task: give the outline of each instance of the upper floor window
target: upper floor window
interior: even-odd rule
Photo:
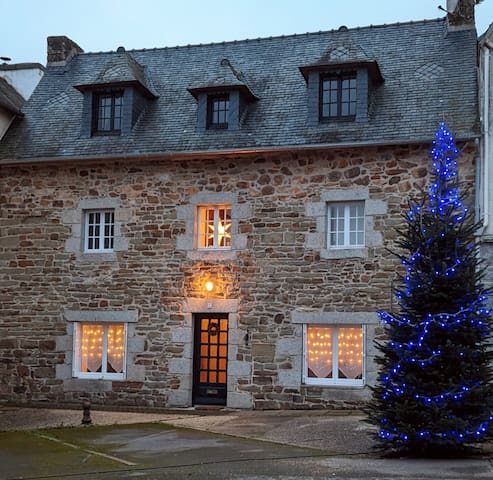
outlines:
[[[364,234],[365,213],[364,212],[364,201],[362,202],[347,202],[349,203],[337,202],[328,204],[328,226],[327,230],[328,234],[327,243],[328,248],[343,248],[360,247],[365,245]]]
[[[114,228],[115,226],[115,221],[114,210],[102,210],[98,211],[85,211],[85,225],[84,248],[85,252],[109,252],[113,251],[115,234]]]
[[[122,125],[123,91],[115,91],[117,92],[101,93],[95,93],[93,99],[93,125],[92,129],[94,133],[120,133]]]
[[[229,109],[230,107],[229,94],[222,94],[218,95],[208,95],[207,114],[207,124],[208,128],[228,128]]]
[[[320,77],[320,120],[329,120],[341,118],[353,119],[356,114],[356,74],[349,74],[347,75],[333,75]]]
[[[231,248],[231,232],[232,228],[231,209],[230,205],[208,205],[198,207],[197,223],[198,241],[198,248],[222,249]]]

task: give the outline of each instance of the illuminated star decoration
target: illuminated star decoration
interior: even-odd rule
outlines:
[[[224,246],[228,245],[231,238],[231,223],[228,223],[219,221],[217,227],[217,240],[219,246]],[[212,224],[208,224],[209,231],[208,236],[208,240],[214,241],[215,236],[216,232],[215,226]]]

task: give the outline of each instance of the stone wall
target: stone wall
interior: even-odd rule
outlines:
[[[191,405],[192,343],[192,320],[194,311],[229,312],[230,330],[228,385],[229,407],[288,408],[354,407],[370,396],[368,387],[315,386],[302,384],[303,342],[303,318],[319,318],[330,323],[354,315],[366,325],[367,384],[375,379],[373,338],[383,335],[374,312],[392,307],[390,288],[398,267],[395,258],[385,249],[394,247],[396,235],[393,228],[399,224],[408,196],[427,185],[428,146],[399,146],[172,161],[103,162],[89,165],[70,164],[2,167],[0,179],[0,401],[72,402],[88,396],[97,404],[142,406]],[[122,381],[71,378],[73,312],[105,312],[135,316],[129,327],[127,377]],[[331,258],[325,254],[318,206],[339,191],[358,191],[370,204],[371,241],[360,255]],[[198,198],[225,194],[233,206],[235,232],[239,239],[232,255],[201,255],[190,247],[190,207]],[[78,252],[82,208],[93,203],[114,205],[120,246],[111,255]],[[474,152],[467,148],[459,160],[464,179],[472,183]],[[205,278],[213,278],[216,286],[211,295],[202,289]]]

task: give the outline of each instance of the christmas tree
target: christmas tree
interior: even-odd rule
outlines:
[[[369,421],[379,427],[378,445],[385,450],[412,455],[452,455],[469,452],[473,445],[490,439],[493,422],[493,396],[491,358],[491,338],[492,324],[486,291],[482,285],[482,272],[474,235],[479,226],[474,222],[473,213],[464,205],[465,196],[460,190],[457,165],[458,152],[452,135],[442,122],[437,132],[431,152],[433,172],[429,193],[409,202],[409,211],[404,215],[405,227],[398,231],[399,239],[397,245],[404,254],[397,254],[405,269],[399,286],[395,291],[399,304],[399,315],[379,311],[389,341],[376,345],[380,353],[376,358],[381,370],[367,410]]]

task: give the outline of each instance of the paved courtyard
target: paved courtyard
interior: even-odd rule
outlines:
[[[25,409],[0,407],[0,469],[0,478],[6,480],[21,479],[116,479],[135,478],[147,480],[156,479],[289,479],[301,478],[308,479],[426,479],[430,478],[451,479],[493,478],[493,464],[489,453],[472,459],[458,460],[382,459],[372,450],[371,427],[364,423],[361,415],[338,414],[334,412],[307,412],[277,411],[266,412],[236,411],[210,413],[189,411],[151,414],[92,411],[93,426],[80,426],[82,411],[72,410]]]

